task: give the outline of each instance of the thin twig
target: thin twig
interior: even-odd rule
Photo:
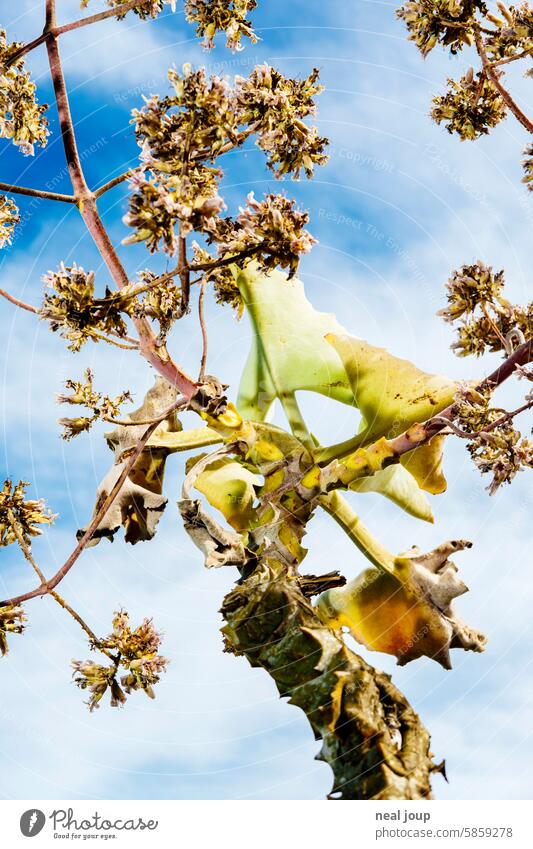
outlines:
[[[13,296],[3,289],[0,288],[0,295],[18,307],[25,310],[35,314],[39,314],[39,310],[31,305],[24,302],[20,300]]]
[[[29,187],[25,187],[7,183],[0,182],[0,190],[22,195],[27,196],[74,204],[78,202],[74,195],[69,195],[42,190]]]
[[[208,352],[208,335],[205,320],[204,303],[206,287],[206,281],[205,278],[202,282],[198,302],[198,308],[199,320],[202,337],[202,353],[201,362],[198,379],[198,383],[200,383],[204,380],[206,368]]]
[[[47,14],[45,29],[42,34],[26,44],[23,45],[9,57],[4,66],[5,69],[11,67],[17,60],[42,44],[50,37],[56,37],[79,28],[84,27],[103,20],[120,15],[124,15],[130,10],[151,1],[149,0],[132,0],[105,11],[79,19],[61,26],[57,26],[55,22],[55,9],[53,16]]]
[[[103,186],[94,191],[94,195],[97,200],[100,197],[105,193],[116,186],[128,179],[131,173],[131,169],[106,182]]]
[[[533,134],[533,124],[514,100],[510,94],[500,81],[496,72],[494,71],[486,53],[482,38],[477,28],[474,33],[476,48],[482,62],[484,72],[489,80],[497,90],[508,107],[515,117],[530,134]]]
[[[162,413],[161,415],[154,419],[142,420],[122,420],[107,416],[102,416],[102,419],[117,426],[122,426],[122,427],[158,424],[165,420],[174,412],[184,406],[184,399],[180,398]]]
[[[96,331],[91,329],[90,334],[93,338],[97,338],[121,349],[126,350],[133,350],[138,351],[139,347],[138,344],[125,344],[109,337]]]
[[[98,213],[95,197],[88,188],[78,152],[65,81],[62,68],[57,39],[52,36],[46,42],[64,148],[71,180],[82,217],[118,289],[129,287],[129,279]],[[139,338],[139,350],[149,363],[187,398],[191,398],[197,388],[195,382],[173,362],[165,347],[157,345],[157,338],[148,321],[142,317],[133,319]],[[53,0],[46,0],[48,9],[53,10]]]
[[[236,254],[209,262],[201,263],[192,263],[188,264],[188,270],[196,272],[207,271],[232,264],[243,259],[250,258],[259,251],[264,250],[264,246],[265,245],[247,249]]]
[[[8,510],[8,517],[15,534],[20,547],[26,559],[32,567],[41,581],[41,585],[47,588],[46,593],[52,596],[59,605],[70,614],[73,619],[78,623],[88,636],[92,644],[112,659],[115,657],[106,649],[102,645],[100,640],[79,614],[55,590],[50,588],[45,576],[32,555],[31,548],[26,542],[18,527],[11,510]]]
[[[149,426],[135,447],[132,453],[127,459],[121,473],[110,492],[103,501],[90,523],[86,531],[66,561],[50,580],[43,583],[35,589],[9,600],[0,603],[0,605],[14,605],[33,598],[45,595],[59,584],[68,573],[90,541],[98,527],[116,498],[126,479],[151,436],[158,426],[159,422]]]
[[[177,319],[182,317],[189,311],[190,289],[190,271],[187,260],[187,247],[186,238],[180,235],[179,241],[178,267],[181,286],[181,303],[180,308],[177,314]]]

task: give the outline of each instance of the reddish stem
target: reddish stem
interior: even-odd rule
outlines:
[[[149,426],[137,444],[132,454],[127,460],[123,470],[112,489],[96,513],[86,531],[66,561],[50,580],[35,589],[8,600],[0,602],[0,606],[16,605],[33,598],[45,595],[57,586],[71,569],[93,536],[100,523],[115,499],[127,477],[150,437],[160,423],[159,419]]]
[[[114,248],[98,213],[95,196],[88,188],[79,156],[56,36],[50,36],[46,42],[64,148],[71,180],[82,217],[104,261],[118,288],[122,289],[129,284],[128,276]],[[164,346],[158,347],[156,337],[149,323],[144,319],[134,319],[140,342],[140,351],[150,364],[188,399],[194,394],[198,385],[173,362]],[[48,19],[54,21],[53,0],[47,0]]]

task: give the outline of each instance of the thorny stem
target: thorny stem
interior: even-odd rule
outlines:
[[[533,134],[533,124],[520,108],[506,89],[499,80],[497,73],[494,72],[493,67],[487,56],[481,35],[476,27],[474,34],[477,51],[481,59],[484,73],[491,83],[497,90],[508,107],[515,117],[530,134]]]
[[[26,187],[0,182],[0,190],[23,195],[57,201],[68,203],[77,203],[77,198],[73,195],[68,195],[41,190],[29,187]]]
[[[110,492],[104,500],[97,511],[83,536],[65,562],[52,578],[33,590],[1,603],[0,605],[16,605],[33,598],[45,595],[57,586],[70,570],[90,541],[99,525],[117,496],[128,475],[135,464],[143,449],[160,422],[158,421],[149,426],[126,461],[123,470]]]
[[[30,546],[26,542],[23,536],[17,526],[15,519],[11,510],[8,510],[8,516],[20,547],[26,559],[32,567],[41,581],[41,585],[46,587],[46,594],[51,595],[58,604],[71,615],[72,618],[78,623],[88,636],[92,644],[106,654],[110,659],[114,659],[113,655],[101,645],[101,642],[96,635],[83,619],[65,600],[59,593],[49,587],[44,574],[33,557]]]

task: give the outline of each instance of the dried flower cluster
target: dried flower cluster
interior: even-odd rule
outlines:
[[[483,0],[408,0],[397,12],[398,17],[404,20],[409,33],[409,39],[413,41],[425,57],[438,43],[448,48],[454,55],[466,45],[472,45],[472,28],[475,12],[487,13],[487,7]]]
[[[121,706],[126,700],[126,695],[136,690],[143,690],[151,699],[155,698],[153,686],[159,682],[161,674],[165,671],[169,661],[158,653],[162,635],[156,631],[151,620],[145,619],[137,629],[132,630],[129,623],[129,615],[122,610],[114,615],[112,633],[98,644],[98,648],[116,653],[113,665],[103,666],[91,661],[72,661],[75,683],[82,689],[90,691],[90,698],[88,703],[91,711],[98,707],[100,701],[109,688],[112,707]],[[118,682],[117,675],[120,668],[125,669],[127,673]]]
[[[250,135],[257,134],[257,145],[268,154],[268,165],[278,178],[290,173],[297,178],[302,168],[309,178],[315,165],[324,163],[326,139],[319,137],[315,128],[306,125],[302,119],[315,113],[313,97],[320,91],[316,71],[303,81],[287,79],[267,65],[256,67],[249,78],[236,77],[233,88],[225,80],[213,75],[208,81],[203,71],[194,71],[186,65],[181,75],[174,71],[168,72],[175,94],[164,98],[154,96],[148,99],[142,109],[133,112],[137,138],[142,150],[141,165],[131,178],[132,196],[125,222],[136,231],[124,242],[145,242],[151,251],[157,251],[161,242],[166,253],[176,254],[179,237],[185,237],[194,231],[216,242],[221,231],[225,235],[227,223],[221,223],[218,216],[225,207],[219,192],[219,182],[223,172],[212,164],[218,156],[243,144]],[[263,242],[262,236],[244,241],[244,235],[254,236],[250,230],[234,224],[241,232],[239,242],[247,252]],[[280,199],[277,206],[284,209],[287,201]]]
[[[65,388],[73,390],[72,394],[58,396],[58,403],[86,406],[92,412],[92,416],[82,416],[74,418],[61,418],[58,423],[64,428],[63,439],[69,440],[83,432],[89,430],[98,419],[111,420],[119,414],[121,405],[132,400],[131,394],[126,391],[112,399],[108,396],[95,391],[93,385],[94,375],[90,369],[85,369],[84,382],[80,382],[69,379],[65,382]]]
[[[24,623],[26,620],[25,612],[21,606],[5,606],[0,608],[0,655],[5,656],[9,650],[7,639],[7,633],[15,633],[19,634],[23,632],[25,627]]]
[[[0,248],[3,248],[6,244],[10,244],[13,236],[14,229],[20,220],[18,208],[12,199],[0,194]]]
[[[476,466],[482,474],[492,474],[492,480],[487,490],[492,496],[503,483],[510,483],[519,471],[533,467],[533,443],[513,427],[513,413],[508,413],[503,409],[490,406],[492,391],[490,386],[480,389],[475,389],[467,385],[461,385],[455,399],[455,422],[468,440],[468,450]],[[533,391],[526,395],[524,409],[533,405]],[[532,380],[529,370],[520,369],[519,376]]]
[[[25,155],[33,155],[35,143],[44,148],[48,135],[48,123],[44,115],[48,105],[38,105],[35,93],[36,87],[24,65],[24,58],[16,59],[9,67],[5,66],[21,45],[17,43],[8,43],[5,30],[0,29],[0,137],[11,139]]]
[[[230,265],[216,265],[216,258],[203,248],[197,242],[193,242],[193,265],[212,265],[214,266],[202,272],[205,281],[212,282],[217,303],[230,305],[237,311],[238,317],[241,317],[244,307],[242,297],[236,282],[235,276]]]
[[[519,5],[507,7],[504,3],[498,1],[497,6],[502,15],[501,18],[495,15],[490,15],[489,21],[497,28],[493,33],[489,34],[486,40],[487,53],[495,60],[515,56],[519,52],[533,50],[533,10],[526,1]]]
[[[257,38],[251,27],[251,23],[246,17],[249,12],[256,8],[258,0],[185,0],[185,14],[188,21],[197,25],[196,32],[198,36],[204,39],[203,46],[207,48],[214,48],[214,37],[217,32],[224,32],[226,36],[226,45],[229,49],[237,51],[242,49],[241,38],[249,38],[252,44],[257,43]]]
[[[451,275],[446,287],[447,291],[448,306],[439,312],[447,322],[457,323],[457,340],[452,346],[459,356],[475,355],[479,356],[487,350],[496,351],[507,350],[513,335],[528,338],[533,332],[533,302],[525,307],[512,304],[502,296],[504,281],[503,271],[496,272],[479,261],[472,265],[465,265]]]
[[[43,500],[26,500],[25,495],[28,483],[21,481],[15,486],[9,479],[4,482],[3,488],[0,492],[0,546],[7,546],[17,541],[17,535],[23,538],[25,542],[29,543],[32,537],[39,536],[42,532],[38,526],[52,523],[57,516],[49,511]]]
[[[521,182],[525,183],[529,191],[533,191],[533,144],[527,147],[524,152],[525,158],[522,163],[523,165],[524,175]]]
[[[396,13],[405,22],[410,40],[414,41],[425,57],[438,43],[455,54],[466,45],[474,45],[479,58],[479,70],[476,74],[472,68],[458,81],[448,79],[448,92],[433,98],[432,118],[438,123],[444,123],[450,133],[458,133],[462,140],[475,139],[490,132],[510,111],[529,132],[533,134],[533,122],[524,112],[505,87],[504,72],[510,62],[531,60],[533,53],[533,9],[527,1],[509,7],[499,0],[496,4],[497,10],[482,0],[407,0]],[[529,183],[530,167],[526,159],[526,175],[524,182]],[[531,76],[533,68],[529,67],[524,76]]]
[[[159,324],[159,339],[164,341],[176,318],[181,312],[182,296],[181,289],[171,277],[163,278],[156,284],[158,277],[153,271],[146,269],[138,273],[139,283],[143,283],[150,287],[141,299],[137,299],[134,309],[135,315],[139,317],[149,317],[157,320]]]
[[[143,20],[150,18],[156,18],[163,10],[165,6],[170,6],[173,13],[176,8],[176,0],[139,0],[138,6],[134,6],[132,10],[136,14]],[[124,0],[106,0],[107,4],[110,8],[116,8],[123,5]],[[116,13],[118,21],[123,19],[129,10]],[[90,0],[81,0],[81,8],[86,8],[89,4]]]
[[[230,218],[218,219],[208,238],[208,242],[216,242],[219,254],[223,256],[240,255],[248,253],[254,256],[264,270],[273,269],[278,265],[289,270],[289,278],[296,272],[301,254],[308,253],[316,241],[304,227],[308,223],[309,217],[307,213],[295,209],[295,202],[279,194],[268,194],[263,201],[256,200],[252,191],[247,198],[247,206],[241,208],[235,220]]]
[[[54,295],[46,292],[40,312],[42,317],[48,321],[52,331],[60,331],[62,337],[69,341],[69,350],[78,352],[89,339],[97,340],[102,333],[122,337],[126,335],[127,327],[120,311],[127,311],[128,307],[122,300],[110,298],[98,300],[94,296],[94,272],[85,272],[83,268],[76,265],[66,266],[61,263],[57,272],[48,272],[43,278],[46,287],[54,291]]]
[[[480,71],[475,77],[472,68],[458,82],[452,79],[448,79],[449,88],[446,94],[433,97],[431,116],[437,124],[444,123],[449,133],[457,133],[462,140],[473,140],[485,134],[506,117],[506,109],[503,99],[493,85]]]

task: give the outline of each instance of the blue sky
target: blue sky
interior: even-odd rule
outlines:
[[[319,127],[331,140],[331,160],[314,181],[284,185],[311,212],[310,230],[320,241],[301,266],[307,294],[317,308],[335,312],[348,330],[434,371],[469,378],[495,367],[493,356],[482,363],[458,360],[450,353],[451,331],[434,314],[443,304],[443,285],[453,267],[479,259],[506,270],[509,297],[524,302],[528,296],[533,205],[519,179],[525,132],[510,118],[483,141],[462,144],[427,119],[430,97],[469,65],[467,55],[452,59],[436,53],[424,62],[405,38],[392,3],[372,1],[260,0],[254,19],[262,41],[234,56],[221,47],[206,55],[180,13],[165,12],[156,22],[106,21],[62,38],[61,47],[81,154],[90,185],[97,186],[135,162],[137,148],[128,122],[144,94],[166,91],[166,69],[188,61],[217,73],[244,74],[265,59],[287,74],[302,75],[317,65],[326,90],[319,100]],[[154,703],[136,693],[121,712],[105,707],[90,716],[70,678],[70,658],[87,656],[86,646],[74,625],[50,599],[28,604],[29,628],[1,664],[0,733],[0,798],[323,798],[330,786],[330,769],[312,759],[318,748],[300,711],[279,700],[269,676],[222,652],[218,608],[236,576],[230,570],[206,572],[180,525],[176,507],[184,459],[175,457],[167,469],[168,507],[153,543],[127,547],[120,540],[88,550],[62,585],[62,591],[99,633],[107,633],[113,609],[124,606],[135,620],[149,614],[165,633],[165,653],[173,659]],[[449,491],[432,501],[437,521],[433,527],[416,521],[376,495],[352,496],[357,510],[390,549],[401,551],[416,543],[427,549],[455,536],[471,538],[476,546],[456,559],[471,590],[456,605],[461,615],[490,636],[484,655],[454,653],[452,673],[425,659],[398,670],[387,656],[362,652],[372,663],[391,672],[432,733],[434,756],[447,759],[450,784],[435,778],[436,798],[531,798],[533,779],[531,725],[532,599],[528,537],[531,497],[525,475],[490,500],[461,445],[449,444],[446,462]],[[0,303],[2,474],[33,481],[32,492],[47,499],[59,516],[55,526],[34,545],[42,569],[52,575],[72,549],[75,531],[91,513],[95,488],[111,460],[99,429],[71,444],[60,441],[55,397],[66,377],[78,378],[87,365],[94,369],[97,385],[111,395],[129,387],[139,399],[153,377],[133,353],[91,345],[75,356],[33,316]],[[95,269],[102,290],[108,279],[75,208],[19,198],[23,222],[12,247],[0,254],[0,285],[34,304],[40,303],[42,274],[62,260]],[[47,148],[26,159],[6,141],[0,143],[0,179],[65,192],[70,189],[54,112],[50,109],[52,135]],[[230,311],[209,303],[210,370],[236,389],[249,342],[248,321],[236,322]],[[328,518],[317,515],[308,533],[308,570],[339,568],[353,578],[365,564]],[[251,145],[226,161],[223,194],[231,209],[250,191],[280,190]],[[311,427],[327,442],[337,441],[354,431],[354,412],[318,397],[301,399]],[[12,41],[33,38],[42,28],[41,2],[1,0],[1,21]],[[0,586],[3,597],[33,585],[33,578],[14,546],[0,554]],[[193,314],[178,324],[170,345],[177,361],[193,371],[200,355],[196,320]],[[128,190],[121,186],[102,199],[102,211],[116,245],[127,233],[122,222]],[[42,102],[52,99],[42,47],[29,58]],[[142,267],[162,267],[139,248],[124,248],[121,254],[132,277]],[[76,2],[58,0],[61,22],[80,15]],[[519,99],[526,95],[519,75],[512,82]]]

